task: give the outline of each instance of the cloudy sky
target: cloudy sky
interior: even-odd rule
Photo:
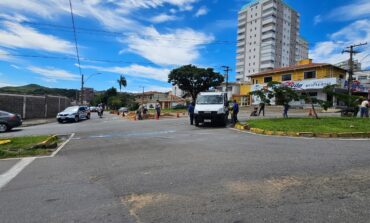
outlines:
[[[171,87],[167,82],[167,75],[172,68],[187,64],[194,64],[204,67],[211,67],[221,72],[221,66],[228,65],[234,68],[236,55],[237,11],[250,0],[72,0],[74,10],[78,44],[81,60],[81,72],[88,76],[92,75],[85,85],[101,90],[117,85],[116,81],[121,73],[128,79],[128,91],[139,91],[143,85],[148,90],[166,91]],[[51,87],[80,88],[80,74],[77,62],[70,10],[68,0],[0,0],[0,86],[10,85],[14,86],[34,83]],[[316,0],[305,1],[285,0],[301,14],[301,33],[310,43],[310,57],[317,61],[335,63],[348,58],[347,54],[341,54],[342,49],[349,44],[370,41],[370,0],[332,0],[328,1]],[[362,48],[362,53],[356,54],[356,59],[361,60],[365,67],[370,68],[370,45]]]

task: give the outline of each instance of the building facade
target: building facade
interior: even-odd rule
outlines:
[[[237,75],[235,80],[240,81],[248,81],[251,75],[264,71],[295,64],[300,59],[308,58],[308,53],[307,42],[299,36],[300,20],[300,15],[293,9],[281,0],[255,0],[243,7],[238,15],[237,59],[236,70]]]
[[[175,107],[177,105],[184,105],[186,104],[186,100],[182,98],[178,97],[174,95],[170,92],[162,92],[151,91],[147,92],[139,93],[135,94],[135,100],[138,104],[142,104],[143,105],[149,109],[154,109],[156,104],[159,103],[156,101],[159,101],[161,108],[168,109]]]
[[[349,60],[344,60],[346,61],[343,61],[339,63],[335,64],[335,66],[339,67],[348,71],[349,69],[350,71],[350,65]],[[356,71],[361,71],[361,67],[362,67],[361,63],[357,60],[354,60],[353,63],[353,69],[356,73]]]
[[[260,90],[266,87],[268,83],[272,81],[281,83],[287,85],[304,94],[308,94],[312,97],[322,100],[332,100],[329,96],[324,93],[323,88],[329,85],[336,85],[340,88],[345,89],[345,81],[346,71],[330,64],[322,63],[312,63],[311,59],[306,59],[299,62],[297,65],[275,69],[258,73],[251,76],[251,82],[248,86],[241,87],[241,95],[245,95],[241,99],[241,101],[249,102],[250,105],[257,105],[260,103],[260,99],[254,96],[250,96],[249,93],[253,91]],[[303,100],[292,102],[291,106],[304,107],[307,103]],[[339,105],[339,102],[333,99],[333,107]],[[273,100],[271,104],[275,104]]]

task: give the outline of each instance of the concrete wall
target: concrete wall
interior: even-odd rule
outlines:
[[[0,110],[8,111],[8,112],[20,114],[23,119],[48,118],[56,117],[57,113],[63,110],[70,105],[70,101],[68,98],[59,96],[48,96],[50,95],[42,96],[25,95],[9,94],[4,94],[0,93]]]

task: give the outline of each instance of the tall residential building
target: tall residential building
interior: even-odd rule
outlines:
[[[299,36],[300,16],[297,12],[281,0],[254,0],[242,8],[238,15],[237,59],[236,70],[237,74],[236,81],[246,81],[250,80],[249,76],[259,72],[281,67],[292,65],[302,59],[308,58],[308,44],[304,39]]]
[[[348,71],[349,69],[350,71],[350,61],[348,60],[344,60],[346,61],[343,61],[339,63],[335,64],[335,66],[339,67]],[[353,69],[355,72],[363,70],[362,69],[362,65],[358,60],[354,60],[353,63]]]

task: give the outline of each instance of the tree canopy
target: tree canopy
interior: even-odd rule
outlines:
[[[206,91],[213,87],[219,86],[220,84],[224,82],[224,77],[220,74],[216,72],[211,68],[199,68],[193,65],[186,65],[171,71],[168,77],[168,82],[178,86],[182,90],[192,97],[195,102],[197,95],[201,92]]]
[[[119,87],[121,93],[122,87],[127,87],[127,83],[126,78],[122,75],[119,76],[121,77],[117,80]]]

